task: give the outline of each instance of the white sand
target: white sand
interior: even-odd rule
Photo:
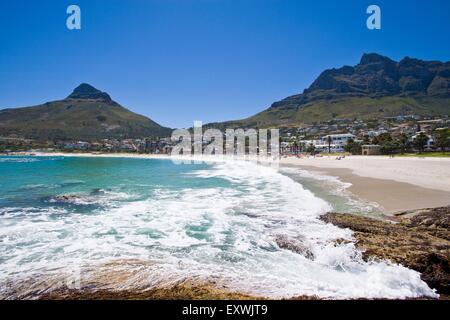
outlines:
[[[284,158],[279,162],[282,164],[305,166],[328,169],[336,168],[349,169],[356,175],[363,177],[397,181],[407,183],[421,187],[450,192],[450,158],[427,158],[399,157],[391,158],[383,156],[347,156],[345,159],[337,160],[335,156],[329,157],[326,156],[322,157],[296,158],[294,157]]]

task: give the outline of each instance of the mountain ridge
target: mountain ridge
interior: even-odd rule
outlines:
[[[358,64],[354,66],[345,66],[325,70],[302,92],[273,103],[269,108],[246,119],[208,124],[207,127],[252,127],[293,126],[305,123],[327,121],[337,118],[365,118],[411,114],[426,115],[450,115],[450,62],[432,61],[427,61],[406,57],[398,62],[376,53],[365,53],[361,58]]]

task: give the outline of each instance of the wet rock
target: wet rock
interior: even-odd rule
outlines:
[[[331,213],[324,215],[321,219],[326,222],[331,223],[342,228],[349,228],[354,231],[357,247],[363,250],[363,256],[366,260],[374,258],[385,259],[405,266],[421,273],[421,278],[431,287],[437,289],[439,293],[447,295],[450,293],[450,231],[449,227],[450,217],[450,207],[444,207],[405,212],[395,216],[395,222],[384,221],[356,215]]]
[[[343,238],[339,238],[337,239],[333,242],[337,245],[348,244],[353,242],[351,241]]]
[[[283,249],[289,250],[298,254],[300,254],[309,259],[312,260],[314,259],[314,255],[302,241],[294,238],[290,238],[286,236],[282,235],[278,235],[277,237],[276,235],[275,241],[280,248]]]
[[[58,202],[72,202],[76,201],[80,199],[80,197],[76,195],[58,195],[60,196],[55,196],[53,199],[53,201]]]
[[[215,283],[201,283],[193,281],[183,281],[170,286],[152,288],[145,290],[107,290],[109,289],[93,290],[88,288],[79,290],[64,290],[56,291],[40,296],[39,299],[44,300],[134,300],[261,300],[265,298],[232,291]]]
[[[400,221],[409,226],[424,230],[438,237],[450,240],[450,207],[440,207],[442,208],[427,209],[412,211],[403,212],[396,215],[397,220]]]

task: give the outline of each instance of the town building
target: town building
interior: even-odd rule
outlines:
[[[320,145],[316,145],[316,148],[321,148],[322,146],[326,146],[327,151],[328,150],[329,138],[331,138],[331,145],[334,146],[333,149],[334,152],[343,152],[345,147],[350,139],[355,141],[356,137],[356,136],[352,134],[348,133],[344,134],[337,134],[327,135],[322,137]]]
[[[377,145],[362,145],[362,155],[380,155],[381,153],[381,146]]]

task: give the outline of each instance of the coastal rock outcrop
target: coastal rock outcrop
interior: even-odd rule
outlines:
[[[278,235],[275,239],[275,241],[280,248],[283,249],[289,250],[298,254],[300,254],[307,258],[311,260],[314,259],[314,255],[304,243],[300,240],[292,238],[282,235]]]
[[[52,198],[53,203],[54,202],[69,203],[70,203],[78,201],[80,198],[80,196],[74,195],[59,195]]]
[[[214,283],[200,283],[189,281],[174,284],[171,286],[151,289],[147,290],[90,290],[89,288],[80,290],[62,290],[46,294],[39,297],[40,300],[261,300],[265,298],[261,297],[231,291],[221,287]]]
[[[365,260],[374,259],[383,259],[398,263],[421,273],[421,278],[431,287],[437,289],[439,293],[448,296],[450,292],[450,207],[446,207],[405,212],[396,215],[392,222],[373,219],[365,216],[348,214],[328,213],[320,218],[324,221],[343,228],[349,228],[354,231],[357,247],[361,249]]]

